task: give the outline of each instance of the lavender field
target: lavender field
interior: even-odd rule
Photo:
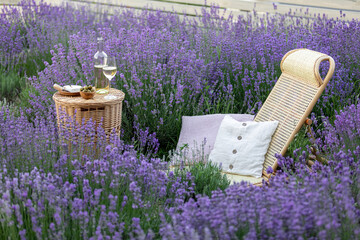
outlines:
[[[296,18],[292,14],[259,16],[254,12],[245,17],[223,19],[216,7],[204,9],[199,20],[158,11],[136,11],[127,9],[112,15],[97,15],[88,9],[75,9],[69,6],[56,7],[23,0],[21,11],[13,7],[5,7],[0,18],[0,239],[360,239],[360,233],[360,64],[360,20],[344,20],[340,13],[337,19],[308,15]],[[175,149],[181,127],[181,117],[215,113],[257,113],[281,73],[280,62],[283,55],[294,48],[306,48],[325,53],[333,57],[336,63],[335,74],[311,114],[315,139],[311,140],[302,129],[292,144],[287,156],[278,156],[279,168],[275,176],[261,188],[244,184],[230,185],[216,165],[197,163],[188,171],[182,169],[168,170],[169,151]],[[105,132],[96,131],[91,121],[81,126],[67,118],[68,125],[77,131],[57,128],[53,84],[93,84],[94,78],[92,58],[96,50],[96,39],[99,34],[105,39],[105,52],[116,56],[119,71],[112,86],[126,93],[123,105],[122,130],[120,139],[114,134],[107,143]],[[328,163],[316,162],[310,170],[306,164],[311,144],[315,144]],[[322,76],[327,72],[327,65],[321,65]],[[96,134],[98,145],[91,141]]]

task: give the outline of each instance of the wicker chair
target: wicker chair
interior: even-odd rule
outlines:
[[[277,160],[275,157],[275,153],[285,154],[289,145],[302,126],[306,121],[313,108],[327,84],[333,75],[335,67],[335,63],[332,57],[322,53],[306,49],[296,49],[286,53],[281,62],[281,75],[262,107],[259,111],[254,120],[258,122],[276,120],[280,122],[273,136],[268,150],[265,159],[263,170],[263,175],[261,179],[248,176],[244,176],[232,174],[226,174],[229,179],[233,182],[246,181],[257,185],[262,183],[262,179],[268,180],[270,176],[266,172],[267,167],[272,167],[275,173],[277,167]],[[324,81],[320,76],[319,71],[320,63],[324,61],[329,61],[329,69]]]

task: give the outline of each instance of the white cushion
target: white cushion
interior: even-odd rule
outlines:
[[[230,182],[230,184],[238,183],[242,182],[246,182],[250,184],[261,184],[263,179],[263,178],[259,177],[261,178],[253,177],[254,176],[239,175],[231,174],[227,173],[226,176],[227,178]]]
[[[214,147],[209,156],[209,160],[215,163],[221,164],[223,172],[252,176],[259,178],[262,174],[263,164],[265,159],[265,155],[267,151],[272,137],[278,125],[278,121],[260,122],[239,122],[229,116],[225,116],[220,126],[215,142]]]

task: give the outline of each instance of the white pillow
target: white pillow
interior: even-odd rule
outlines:
[[[187,157],[191,157],[193,155],[190,153],[199,153],[203,152],[203,155],[207,157],[210,153],[213,148],[220,125],[225,116],[228,115],[238,121],[251,121],[255,118],[253,115],[245,114],[208,114],[210,115],[192,116],[182,116],[182,127],[177,146],[178,150],[182,149],[185,145],[186,147],[183,151]],[[186,152],[184,150],[189,150]]]
[[[215,142],[214,147],[209,156],[209,160],[215,163],[221,164],[223,172],[240,174],[241,175],[247,175],[257,177],[261,177],[265,155],[268,149],[272,137],[278,125],[278,121],[260,122],[239,122],[229,116],[225,116],[220,126]]]

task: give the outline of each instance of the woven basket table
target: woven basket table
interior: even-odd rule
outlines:
[[[57,92],[53,95],[53,99],[55,102],[57,115],[57,119],[58,125],[63,124],[61,119],[65,119],[71,117],[77,121],[80,125],[84,120],[86,124],[86,122],[91,119],[96,123],[96,127],[102,120],[102,126],[108,136],[115,128],[116,135],[120,135],[121,122],[122,110],[122,103],[124,99],[125,95],[122,91],[116,89],[110,88],[110,94],[117,96],[117,98],[109,100],[103,98],[107,95],[95,94],[94,99],[85,99],[79,96],[68,96],[62,95]]]

